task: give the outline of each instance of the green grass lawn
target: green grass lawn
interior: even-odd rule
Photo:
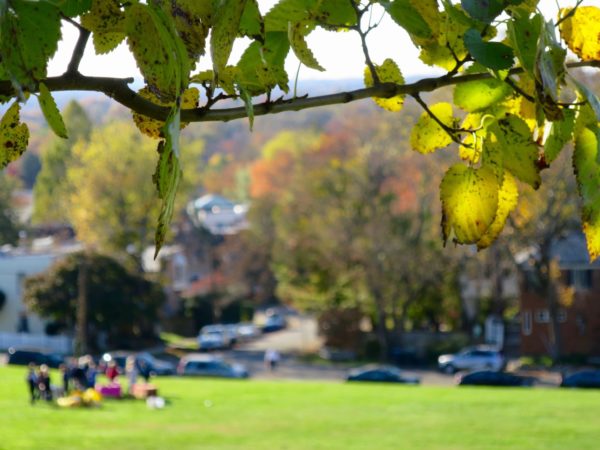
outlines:
[[[229,381],[225,380],[162,378],[156,380],[161,394],[169,401],[163,410],[149,410],[143,401],[125,400],[106,400],[100,409],[62,409],[45,404],[29,405],[23,367],[0,367],[0,450],[34,449],[115,449],[258,449],[369,449],[557,449],[580,450],[600,448],[600,392],[551,389],[512,389],[437,387],[351,384],[320,382]]]

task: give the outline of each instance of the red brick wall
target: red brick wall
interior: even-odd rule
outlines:
[[[579,355],[600,356],[600,271],[594,271],[592,281],[592,290],[576,292],[575,297],[571,305],[562,307],[566,313],[566,320],[560,324],[560,329],[562,341],[562,355]],[[526,355],[549,355],[549,323],[537,323],[536,318],[536,311],[547,309],[547,305],[542,298],[532,292],[521,289],[521,354]],[[524,334],[523,322],[526,311],[531,313],[531,335]]]

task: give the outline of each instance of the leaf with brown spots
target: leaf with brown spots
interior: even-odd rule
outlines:
[[[119,0],[94,0],[91,8],[89,12],[81,17],[81,25],[85,28],[92,32],[92,39],[96,53],[100,54],[104,54],[113,50],[124,40],[126,35],[125,28],[125,15],[121,9]]]
[[[138,129],[143,133],[153,138],[164,138],[163,133],[165,122],[135,113],[133,113],[133,119]],[[182,109],[192,109],[198,107],[199,96],[199,92],[197,88],[190,88],[183,92],[181,99],[181,105]],[[150,101],[155,104],[162,106],[173,106],[175,102],[162,102],[148,87],[144,87],[137,93],[142,97]],[[189,124],[186,122],[182,122],[180,127],[182,129]]]
[[[29,133],[27,125],[20,122],[20,108],[19,103],[15,101],[5,113],[0,122],[0,169],[6,167],[9,163],[18,159],[25,151],[28,145]]]
[[[472,244],[478,242],[484,235],[496,217],[498,206],[498,194],[500,187],[497,177],[493,170],[487,166],[483,166],[477,169],[461,164],[455,164],[446,172],[441,183],[440,191],[442,206],[442,230],[445,243],[453,236],[456,242],[464,244]]]

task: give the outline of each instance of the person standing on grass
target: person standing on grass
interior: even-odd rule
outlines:
[[[39,393],[40,393],[40,397],[47,401],[51,401],[52,399],[51,383],[48,369],[48,365],[42,364],[39,369],[38,378],[37,380]]]
[[[105,374],[111,384],[115,382],[115,380],[119,374],[118,368],[116,363],[113,359],[108,362],[108,366]]]
[[[133,389],[138,377],[138,370],[136,366],[135,356],[130,356],[126,359],[125,372],[128,382],[128,393],[130,396],[133,395]]]
[[[62,394],[63,396],[67,396],[69,392],[70,375],[70,371],[69,366],[68,368],[66,364],[60,364],[59,367],[59,371],[61,375],[62,381]]]
[[[28,367],[28,371],[26,376],[26,380],[30,394],[30,404],[34,404],[37,398],[39,398],[39,393],[37,388],[38,384],[38,378],[35,372],[35,363],[29,363]]]

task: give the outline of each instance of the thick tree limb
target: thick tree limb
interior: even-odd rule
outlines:
[[[442,87],[478,80],[492,78],[491,73],[483,72],[481,73],[449,76],[445,75],[437,78],[425,78],[413,83],[405,84],[383,83],[375,86],[344,92],[313,97],[299,97],[255,104],[254,111],[255,116],[307,109],[330,105],[347,103],[371,97],[379,97],[388,98],[397,95],[416,95],[420,93],[433,91]],[[103,93],[134,112],[153,118],[165,120],[170,112],[170,108],[157,105],[141,97],[127,85],[135,81],[131,78],[88,77],[80,74],[68,72],[60,76],[47,78],[44,82],[51,91],[91,91]],[[228,108],[212,109],[201,107],[182,111],[181,120],[187,122],[195,122],[228,121],[248,117],[244,106]],[[0,96],[15,97],[16,93],[10,81],[0,81]],[[600,68],[600,61],[585,61],[567,64],[568,68],[587,67]],[[523,72],[522,68],[516,68],[509,72],[512,76]]]

